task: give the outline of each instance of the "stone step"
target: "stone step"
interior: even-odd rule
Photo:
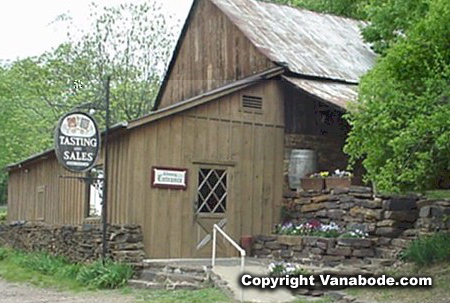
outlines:
[[[199,283],[192,283],[184,281],[178,282],[171,282],[169,281],[161,283],[159,282],[148,281],[136,279],[132,279],[128,281],[128,286],[133,288],[140,289],[166,289],[175,290],[184,289],[195,290],[200,289],[204,287],[203,284]]]
[[[379,267],[387,267],[391,266],[398,261],[396,259],[380,258],[370,258],[368,259],[371,265]]]
[[[173,282],[181,282],[198,283],[202,283],[207,281],[208,277],[206,273],[201,274],[187,273],[182,272],[178,273],[173,273],[161,271],[149,270],[142,270],[138,276],[140,280],[160,282],[170,281]]]
[[[184,265],[186,266],[174,265],[166,264],[159,262],[145,262],[142,266],[143,270],[147,270],[160,271],[178,273],[196,273],[201,274],[205,273],[205,268],[203,268],[208,266],[192,266]]]
[[[130,279],[128,282],[128,286],[138,289],[166,289],[166,286],[163,284],[156,282],[147,281],[135,279]]]
[[[166,287],[167,289],[176,290],[182,289],[189,290],[195,290],[204,288],[204,284],[198,283],[192,283],[184,281],[180,282],[169,282]]]

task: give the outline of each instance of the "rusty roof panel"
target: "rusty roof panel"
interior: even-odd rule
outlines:
[[[346,84],[337,82],[302,79],[293,77],[283,76],[281,77],[294,85],[299,88],[306,91],[311,94],[316,96],[341,108],[346,110],[348,102],[352,102],[357,100],[358,93],[357,90],[357,85],[351,84]]]
[[[360,77],[373,66],[376,55],[363,40],[360,31],[360,27],[365,26],[364,22],[331,15],[318,13],[286,6],[252,0],[211,0],[216,6],[228,16],[262,53],[274,62],[286,64],[290,71],[302,75],[357,83]]]

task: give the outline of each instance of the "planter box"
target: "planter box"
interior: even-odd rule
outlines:
[[[326,177],[325,180],[326,189],[341,188],[348,188],[350,187],[352,183],[352,179],[349,177]]]
[[[325,186],[324,179],[322,178],[301,178],[300,181],[300,185],[303,190],[314,190],[319,191],[324,189],[324,184]]]

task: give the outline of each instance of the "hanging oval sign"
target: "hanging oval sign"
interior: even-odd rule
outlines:
[[[55,150],[58,161],[62,165],[68,170],[74,172],[84,172],[89,170],[95,165],[100,149],[100,136],[96,122],[94,118],[87,114],[82,112],[72,112],[66,114],[59,119],[54,138]]]

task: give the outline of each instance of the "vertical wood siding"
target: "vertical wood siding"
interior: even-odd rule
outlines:
[[[47,159],[29,164],[19,169],[14,170],[10,172],[8,203],[8,217],[10,221],[21,220],[37,220],[37,214],[36,207],[43,207],[43,221],[53,224],[73,224],[80,223],[83,219],[85,208],[83,202],[86,198],[85,186],[84,183],[73,179],[68,179],[60,178],[60,176],[75,177],[81,174],[71,173],[61,168],[53,154]],[[43,191],[43,205],[38,205],[38,191]]]
[[[122,203],[119,209],[128,207],[128,219],[143,226],[145,250],[148,256],[159,258],[195,256],[194,202],[196,198],[197,176],[198,163],[211,164],[216,166],[222,163],[233,163],[229,170],[232,177],[228,197],[226,230],[237,240],[242,235],[265,233],[270,232],[278,216],[281,196],[284,127],[283,129],[282,94],[277,80],[266,82],[211,102],[177,115],[159,120],[130,131],[128,149],[128,176],[117,184],[126,184],[128,194],[122,199],[118,199],[116,203]],[[188,169],[188,190],[159,189],[151,187],[151,166],[168,166]],[[263,96],[264,109],[262,114],[245,113],[241,111],[240,101],[243,94]]]
[[[262,55],[258,51],[242,33],[214,4],[206,0],[200,0],[197,9],[192,17],[190,25],[183,40],[161,99],[160,108],[165,107],[201,93],[270,68],[275,66],[272,62]]]
[[[230,178],[227,206],[227,224],[225,228],[237,241],[241,236],[270,232],[278,216],[281,202],[284,122],[282,90],[277,80],[271,80],[223,97],[179,114],[167,117],[115,135],[110,141],[109,192],[109,221],[113,223],[136,223],[143,227],[145,250],[148,257],[161,258],[195,256],[194,202],[196,198],[198,163],[217,165],[228,163]],[[56,224],[79,224],[85,222],[86,206],[86,185],[79,180],[58,178],[61,176],[81,176],[68,172],[60,166],[53,155],[45,160],[40,160],[10,172],[9,195],[8,199],[10,220],[36,220],[37,189],[45,187],[45,222]],[[188,169],[188,190],[157,189],[151,187],[151,166],[179,167]],[[240,100],[243,94],[263,97],[263,113],[243,113]]]

